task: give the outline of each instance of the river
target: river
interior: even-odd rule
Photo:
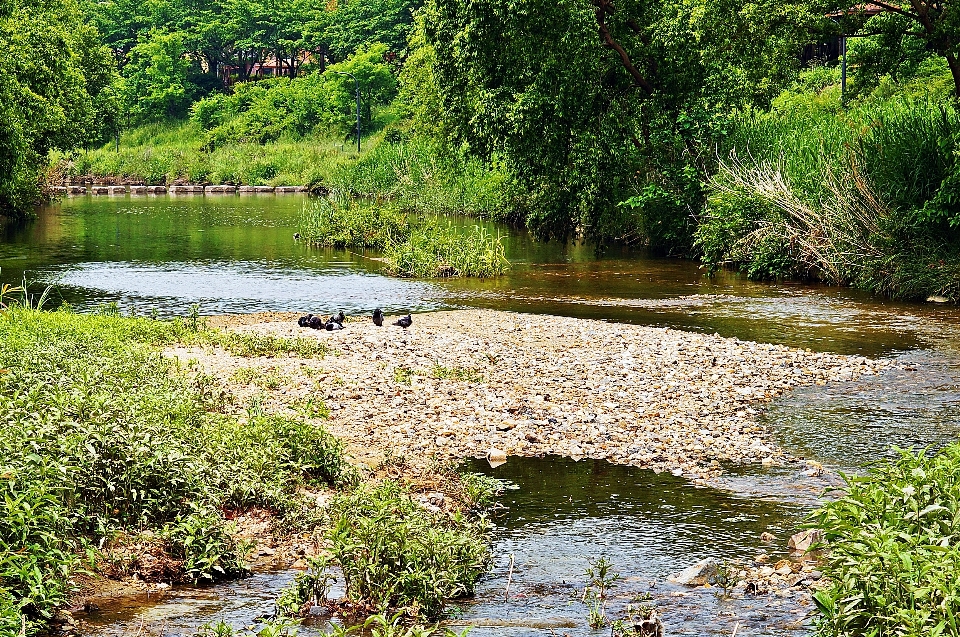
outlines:
[[[527,233],[489,223],[490,231],[503,233],[513,269],[506,276],[487,280],[412,281],[384,277],[371,254],[309,248],[293,238],[304,196],[76,197],[40,210],[36,220],[3,228],[0,244],[0,281],[19,282],[24,276],[35,294],[51,284],[51,304],[67,303],[83,312],[113,302],[128,314],[183,315],[197,304],[202,314],[245,313],[272,310],[368,312],[379,306],[390,312],[482,307],[662,326],[840,353],[893,358],[918,368],[915,372],[892,371],[880,377],[793,391],[770,405],[762,416],[787,451],[847,472],[892,453],[891,446],[934,447],[956,439],[960,423],[960,312],[952,307],[892,302],[847,289],[808,285],[755,283],[730,272],[710,277],[692,261],[652,258],[639,252],[613,249],[599,258],[588,244],[535,242]],[[483,581],[476,600],[460,610],[458,622],[489,624],[474,629],[471,635],[588,635],[584,607],[574,597],[589,559],[606,555],[625,578],[621,596],[631,595],[703,556],[750,557],[760,549],[759,534],[765,530],[785,538],[811,508],[810,497],[783,491],[777,469],[733,473],[724,488],[696,488],[677,477],[598,462],[543,458],[510,462],[496,470],[477,468],[514,481],[520,488],[505,495],[506,510],[498,513],[493,570]],[[181,589],[158,604],[144,599],[123,600],[89,617],[94,635],[122,634],[146,617],[169,634],[187,634],[202,622],[225,619],[239,626],[270,610],[272,597],[292,576],[285,570],[210,589]],[[728,608],[714,596],[705,596],[664,612],[669,634],[730,634],[736,617],[740,635],[808,635],[810,623],[786,615],[767,622],[771,609]],[[515,599],[502,601],[510,554],[514,559]]]

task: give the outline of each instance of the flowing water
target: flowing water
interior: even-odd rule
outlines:
[[[891,454],[891,446],[936,447],[956,439],[960,423],[960,312],[953,308],[888,302],[855,291],[818,286],[755,283],[726,272],[710,278],[694,263],[614,250],[598,258],[589,245],[536,242],[523,232],[487,223],[492,231],[506,234],[507,256],[515,264],[509,275],[489,280],[414,281],[385,278],[371,254],[309,248],[293,240],[303,196],[76,198],[41,210],[36,221],[4,227],[0,244],[0,281],[17,282],[24,276],[35,293],[53,283],[52,299],[85,310],[114,301],[127,313],[186,314],[195,303],[203,314],[284,310],[367,312],[378,306],[389,312],[482,307],[656,325],[834,352],[894,358],[911,368],[856,382],[797,390],[772,403],[763,416],[787,451],[847,471],[856,471],[866,462]],[[730,476],[727,489],[697,488],[679,478],[600,462],[547,459],[513,460],[496,470],[480,467],[521,487],[505,496],[506,509],[497,516],[494,570],[483,580],[476,600],[463,608],[455,622],[474,625],[473,635],[587,635],[585,608],[574,596],[590,558],[607,555],[625,578],[615,598],[621,602],[657,583],[658,600],[667,605],[668,634],[730,634],[735,617],[742,635],[807,635],[810,626],[766,603],[764,608],[732,607],[709,594],[683,598],[664,588],[663,577],[704,556],[751,557],[760,547],[759,534],[769,530],[782,538],[799,524],[812,502],[781,487],[794,477],[781,470],[748,470]],[[122,635],[143,620],[164,626],[167,634],[186,634],[202,623],[224,619],[240,626],[271,610],[273,597],[293,576],[288,570],[211,588],[177,590],[158,600],[122,599],[91,615],[89,634]],[[508,572],[514,593],[503,600]]]

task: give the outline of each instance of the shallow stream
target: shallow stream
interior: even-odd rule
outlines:
[[[695,263],[615,250],[598,259],[589,245],[534,242],[526,233],[488,223],[491,230],[505,234],[512,272],[494,280],[410,281],[383,277],[371,254],[312,249],[293,240],[303,196],[74,197],[40,211],[38,220],[0,230],[0,281],[28,280],[34,293],[53,283],[53,300],[86,310],[114,301],[127,313],[186,314],[195,303],[204,314],[285,310],[368,312],[378,306],[389,312],[481,307],[655,325],[834,352],[896,358],[917,368],[853,382],[793,391],[769,406],[763,416],[787,451],[848,472],[890,453],[891,446],[933,447],[956,439],[960,423],[960,312],[951,307],[886,302],[855,291],[817,286],[754,283],[729,272],[710,278]],[[588,635],[585,606],[575,597],[589,559],[606,555],[625,579],[616,592],[620,604],[651,586],[664,612],[669,634],[730,634],[739,622],[738,635],[798,635],[810,633],[793,611],[736,606],[703,592],[681,598],[664,583],[665,576],[705,556],[749,558],[763,548],[758,535],[767,530],[784,539],[810,509],[811,496],[787,488],[795,476],[782,469],[737,471],[725,483],[728,489],[698,488],[678,477],[598,462],[547,458],[512,460],[496,470],[477,468],[516,482],[521,489],[509,492],[498,516],[493,572],[483,580],[477,598],[456,614],[455,623],[477,625],[471,635]],[[288,569],[213,588],[176,590],[159,600],[123,599],[90,615],[90,635],[117,635],[136,630],[141,620],[170,634],[187,634],[201,623],[223,619],[240,626],[271,610],[273,597],[293,576]],[[511,597],[503,599],[510,555],[514,556]]]

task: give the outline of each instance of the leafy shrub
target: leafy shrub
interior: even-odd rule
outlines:
[[[901,635],[905,637],[960,634],[960,621],[955,610],[960,602],[960,547],[955,540],[960,527],[960,446],[954,444],[931,457],[902,450],[897,460],[875,464],[865,477],[847,477],[844,496],[823,506],[814,516],[815,525],[824,530],[829,549],[824,570],[830,582],[830,587],[815,594],[814,599],[821,616],[816,627],[821,637],[858,637],[862,635]]]
[[[331,505],[333,524],[329,534],[332,555],[344,574],[347,598],[351,601],[382,611],[402,609],[414,617],[439,618],[448,600],[472,594],[476,581],[482,573],[488,556],[485,520],[472,521],[459,512],[451,516],[431,513],[422,508],[396,483],[388,481],[378,485],[361,487],[351,494],[338,497]]]
[[[67,599],[69,575],[76,565],[75,551],[127,530],[161,530],[174,559],[182,562],[183,577],[194,580],[228,577],[243,573],[244,548],[235,542],[221,512],[224,506],[256,503],[274,508],[282,514],[289,509],[300,484],[339,482],[345,469],[339,443],[320,428],[300,420],[255,416],[242,425],[235,419],[208,412],[203,383],[188,378],[156,351],[155,344],[186,340],[193,342],[222,335],[188,320],[165,322],[100,315],[78,315],[67,311],[45,312],[16,307],[0,312],[0,526],[0,622],[6,621],[8,597],[30,618],[42,621]],[[281,346],[271,341],[271,352]]]

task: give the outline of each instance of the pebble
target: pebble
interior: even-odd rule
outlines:
[[[387,449],[410,458],[449,458],[482,457],[495,450],[506,456],[554,455],[600,459],[698,478],[719,476],[721,463],[778,465],[790,460],[755,418],[763,404],[793,388],[828,382],[844,382],[884,371],[893,364],[861,357],[818,353],[781,346],[659,328],[562,317],[518,314],[491,310],[462,310],[418,315],[411,329],[377,328],[367,321],[347,321],[344,331],[330,332],[299,329],[295,319],[259,322],[249,316],[235,331],[323,340],[334,353],[322,359],[239,359],[224,352],[182,348],[172,353],[186,360],[197,359],[208,374],[226,379],[241,366],[269,365],[288,376],[287,385],[268,394],[266,406],[279,412],[309,398],[322,398],[334,414],[323,426],[345,441],[355,456],[381,454]],[[319,382],[325,375],[339,382]],[[230,387],[240,395],[244,388]]]

